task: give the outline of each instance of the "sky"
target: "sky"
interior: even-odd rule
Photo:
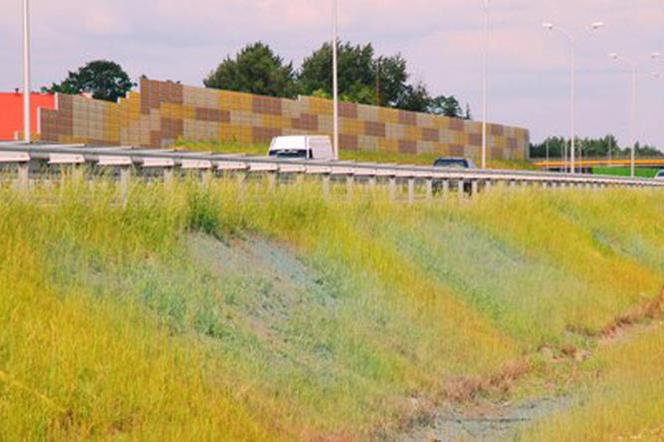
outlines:
[[[651,74],[664,71],[664,57],[652,61],[650,53],[664,50],[664,0],[490,0],[489,120],[529,128],[534,142],[550,135],[570,135],[570,43],[562,34],[545,31],[541,22],[550,21],[576,36],[577,64],[576,135],[582,137],[616,134],[623,145],[630,142],[630,74],[628,65],[611,60],[607,54],[614,51],[634,60],[638,66],[638,120],[635,131],[640,141],[664,147],[664,75],[658,79]],[[187,85],[202,86],[202,79],[226,56],[233,55],[246,44],[259,40],[268,43],[283,57],[297,64],[331,36],[331,0],[32,0],[33,89],[64,79],[68,70],[74,70],[92,59],[111,59],[121,64],[135,80],[142,74],[154,79],[180,81]],[[407,59],[412,80],[425,82],[433,94],[455,95],[470,106],[476,119],[481,118],[482,16],[482,0],[339,0],[339,38],[357,43],[373,43],[379,55],[401,54]],[[22,0],[0,0],[0,91],[10,91],[21,85],[21,16]],[[605,21],[606,27],[594,32],[587,30],[591,22]]]

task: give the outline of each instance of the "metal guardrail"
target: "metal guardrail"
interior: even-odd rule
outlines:
[[[185,151],[135,148],[131,147],[91,147],[83,145],[31,144],[16,142],[0,142],[0,164],[18,164],[25,175],[31,162],[53,166],[90,164],[101,168],[138,169],[163,169],[165,173],[172,174],[174,169],[228,172],[275,174],[321,175],[329,180],[330,176],[343,177],[352,182],[355,178],[367,180],[374,185],[378,179],[387,179],[393,186],[397,180],[408,180],[409,192],[416,182],[424,182],[429,193],[435,181],[444,190],[449,189],[451,184],[455,184],[458,190],[463,191],[465,183],[475,192],[482,188],[502,183],[513,185],[539,185],[543,187],[633,187],[664,188],[664,181],[626,177],[555,173],[534,171],[455,169],[408,165],[372,163],[360,163],[349,161],[330,161],[298,160]]]

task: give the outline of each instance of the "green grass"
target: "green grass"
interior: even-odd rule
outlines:
[[[631,169],[627,167],[593,167],[593,174],[603,175],[620,176],[631,176]],[[654,168],[636,168],[636,176],[646,178],[654,178],[660,169]]]
[[[431,166],[440,155],[423,153],[419,154],[409,154],[396,152],[355,150],[340,150],[340,160],[363,162],[392,163]],[[243,153],[249,155],[265,155],[268,150],[268,144],[248,145],[230,142],[192,142],[181,140],[177,144],[178,148],[197,151],[204,151],[218,153]],[[536,167],[528,161],[512,160],[492,160],[490,159],[487,164],[489,169],[505,169],[536,170]]]
[[[340,187],[326,200],[316,182],[269,191],[266,183],[250,181],[241,190],[235,180],[134,184],[124,206],[114,185],[101,180],[92,186],[74,181],[38,187],[23,196],[8,187],[0,189],[0,411],[0,439],[68,438],[265,439],[367,438],[381,431],[387,435],[414,413],[412,398],[424,403],[440,400],[448,384],[462,377],[490,377],[514,361],[530,359],[541,346],[594,346],[588,334],[595,333],[624,311],[659,293],[664,276],[663,208],[657,191],[587,191],[497,190],[471,201],[421,202],[413,206],[389,202],[386,192],[370,193],[358,190],[349,202]]]

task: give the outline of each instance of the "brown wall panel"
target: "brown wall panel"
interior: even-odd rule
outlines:
[[[355,151],[359,149],[359,140],[357,135],[339,134],[339,148],[346,150],[351,150]]]
[[[400,140],[399,143],[399,152],[404,153],[412,154],[416,154],[417,152],[417,143],[416,141],[404,140]]]
[[[365,121],[365,134],[370,136],[384,138],[386,135],[386,127],[385,123],[381,122],[369,121]]]
[[[417,114],[413,112],[407,111],[399,111],[398,116],[399,114],[399,123],[405,125],[413,126],[416,125],[417,121]]]

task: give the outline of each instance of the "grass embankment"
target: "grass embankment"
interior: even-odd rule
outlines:
[[[446,386],[460,378],[492,376],[543,347],[593,346],[590,336],[612,322],[617,315],[659,293],[664,276],[664,239],[659,222],[664,214],[656,193],[644,191],[491,193],[471,201],[401,205],[389,203],[386,195],[357,193],[352,203],[342,197],[326,201],[315,184],[279,189],[270,195],[264,183],[251,183],[240,192],[235,181],[214,181],[207,185],[189,181],[169,185],[134,185],[124,208],[112,184],[76,184],[37,189],[24,196],[6,188],[0,194],[0,414],[0,438],[157,436],[175,438],[313,439],[330,436],[364,438],[376,430],[390,428],[446,393]]]
[[[441,155],[423,153],[417,154],[409,154],[396,152],[355,150],[342,150],[340,152],[340,160],[362,162],[389,163],[431,166]],[[248,155],[254,155],[265,156],[268,150],[268,145],[250,145],[228,142],[191,142],[180,140],[177,144],[178,148],[197,151],[202,151],[218,153],[242,153]],[[536,167],[529,161],[488,159],[487,164],[488,169],[506,169],[529,170],[536,170]]]

